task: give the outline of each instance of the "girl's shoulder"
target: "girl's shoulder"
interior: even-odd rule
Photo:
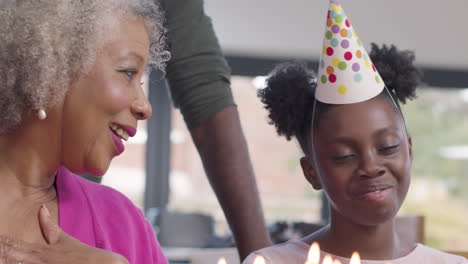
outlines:
[[[418,244],[414,251],[408,255],[408,261],[420,261],[420,263],[430,264],[434,263],[441,264],[447,263],[448,264],[468,264],[468,260],[464,257],[452,254],[447,253],[421,244]],[[411,262],[404,262],[409,263]]]
[[[264,258],[267,264],[278,264],[282,263],[295,264],[302,264],[306,261],[309,247],[307,244],[299,240],[290,240],[284,243],[275,245],[265,248],[256,251],[251,254],[244,260],[243,264],[250,264],[254,263],[255,258],[260,256]]]

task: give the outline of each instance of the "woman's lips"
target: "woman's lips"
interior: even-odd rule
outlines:
[[[125,149],[125,147],[123,143],[121,138],[117,135],[115,133],[111,128],[109,128],[112,138],[114,142],[114,144],[116,148],[116,155],[119,155],[123,153]]]

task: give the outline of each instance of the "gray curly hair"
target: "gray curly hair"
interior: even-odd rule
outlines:
[[[163,26],[163,15],[156,0],[6,0],[0,7],[0,65],[0,134],[7,133],[15,128],[21,121],[22,116],[26,113],[50,108],[62,101],[72,80],[81,73],[89,71],[93,63],[98,50],[116,33],[116,26],[123,13],[128,12],[144,21],[148,31],[150,43],[150,55],[148,65],[164,70],[165,63],[170,57],[165,44],[165,30]]]

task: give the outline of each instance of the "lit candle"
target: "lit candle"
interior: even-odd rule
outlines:
[[[352,255],[350,262],[350,264],[361,264],[360,257],[359,253],[358,252],[354,252]]]
[[[326,255],[323,260],[322,264],[333,264],[333,260],[331,256],[330,255]]]
[[[253,264],[266,264],[266,263],[265,259],[261,256],[259,256],[261,255],[257,256],[254,260]]]
[[[223,257],[222,257],[218,260],[217,264],[227,264],[227,262],[225,258]]]
[[[318,243],[317,242],[313,242],[309,250],[307,259],[305,263],[306,264],[319,264],[320,258],[320,248]]]

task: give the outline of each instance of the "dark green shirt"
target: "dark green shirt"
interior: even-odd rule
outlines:
[[[171,59],[168,63],[166,69],[168,82],[171,90],[172,98],[176,107],[180,108],[188,127],[192,128],[206,120],[227,106],[234,105],[230,84],[230,69],[223,55],[212,25],[211,20],[204,12],[203,0],[161,0],[162,7],[166,14],[166,24],[169,49],[171,53]]]

